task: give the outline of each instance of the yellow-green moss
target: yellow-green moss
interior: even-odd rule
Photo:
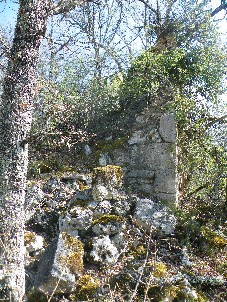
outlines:
[[[161,278],[165,277],[166,276],[168,271],[166,265],[162,262],[157,262],[154,264],[154,268],[153,273],[154,277]]]
[[[94,168],[93,171],[93,179],[100,178],[102,179],[104,183],[109,181],[109,179],[110,179],[114,176],[116,177],[117,181],[116,185],[120,185],[122,182],[123,175],[123,171],[121,167],[120,166],[108,165],[107,166]]]
[[[105,214],[100,217],[96,219],[92,222],[93,225],[98,224],[106,224],[112,222],[123,222],[124,220],[124,218],[116,215]]]
[[[26,231],[24,235],[24,239],[25,245],[32,243],[36,242],[35,241],[36,235],[34,232]]]
[[[95,147],[97,151],[96,152],[105,153],[110,152],[110,151],[122,148],[124,145],[128,140],[128,136],[123,136],[125,137],[120,137],[112,141],[105,140],[101,140],[97,141]]]
[[[201,229],[201,233],[203,236],[208,242],[211,248],[216,248],[221,249],[227,246],[227,239],[223,236],[219,234],[210,227],[208,226],[202,226]]]
[[[62,236],[65,245],[70,251],[68,255],[59,257],[59,259],[62,263],[68,267],[73,274],[81,274],[83,270],[83,262],[84,250],[83,245],[81,241],[64,232],[63,231]]]
[[[77,182],[79,186],[79,190],[82,191],[87,190],[91,187],[87,185],[86,185],[81,181],[78,180]]]
[[[81,277],[80,277],[77,283],[77,290],[76,295],[77,299],[87,301],[88,299],[92,299],[97,289],[99,288],[100,284],[99,280],[95,277],[93,277],[89,275],[85,275]]]
[[[195,289],[194,289],[196,293],[197,297],[194,297],[188,293],[187,289],[184,284],[176,284],[161,286],[154,284],[155,285],[151,285],[148,291],[148,297],[153,299],[155,301],[159,302],[163,302],[164,300],[171,299],[170,301],[181,302],[179,301],[196,302],[207,302],[209,301],[206,297],[205,295],[201,294]]]
[[[140,258],[146,255],[146,249],[144,245],[140,244],[141,245],[131,247],[129,252],[128,254],[133,256],[135,258]]]

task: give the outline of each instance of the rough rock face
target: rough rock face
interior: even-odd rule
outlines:
[[[47,294],[52,294],[55,290],[55,293],[72,292],[75,288],[75,283],[83,271],[83,262],[84,250],[81,241],[72,237],[66,233],[60,233],[58,238],[54,239],[45,251],[42,256],[40,260],[37,273],[35,277],[34,287]]]
[[[175,121],[173,113],[164,114],[160,112],[152,110],[152,108],[146,108],[140,115],[136,116],[127,144],[124,148],[111,150],[110,153],[113,163],[124,167],[126,172],[124,177],[126,184],[134,188],[135,192],[140,192],[151,198],[155,197],[160,201],[164,201],[170,204],[176,204],[178,196],[177,171],[176,169],[177,161],[176,140],[177,134]]]
[[[207,282],[208,285],[218,284],[219,287],[225,286],[225,281],[217,276],[209,277],[198,276],[197,266],[191,257],[190,251],[178,243],[175,234],[176,219],[169,207],[162,204],[155,199],[142,197],[134,193],[132,194],[124,192],[121,185],[123,172],[121,167],[110,166],[104,167],[99,167],[94,170],[92,181],[90,177],[82,174],[64,175],[60,178],[51,178],[43,184],[36,187],[30,186],[27,203],[31,200],[35,205],[39,200],[38,212],[34,213],[30,209],[29,231],[26,236],[25,240],[27,248],[26,260],[28,281],[28,288],[34,288],[29,297],[28,302],[48,301],[47,295],[54,293],[53,302],[85,301],[104,302],[112,301],[113,293],[118,301],[131,301],[133,294],[144,302],[144,297],[157,301],[173,301],[176,296],[179,301],[202,301],[199,291],[195,289],[197,283]],[[136,179],[145,176],[153,182],[157,171],[138,170],[131,172],[131,177]],[[107,192],[105,196],[98,190],[99,186],[103,186]],[[49,213],[54,213],[56,220],[48,219]],[[45,243],[44,238],[50,243],[43,252]],[[161,130],[161,135],[166,138],[168,134]],[[51,228],[55,228],[55,233],[48,234]],[[138,285],[138,293],[134,292]],[[164,184],[168,190],[168,184]],[[61,199],[64,194],[65,199]]]
[[[92,193],[94,200],[102,201],[106,199],[106,200],[117,199],[119,187],[122,185],[122,179],[123,175],[121,167],[117,166],[107,165],[109,166],[95,168],[93,174],[93,182]]]
[[[43,249],[44,247],[44,238],[42,236],[38,235],[34,232],[30,232],[29,231],[25,232],[25,244],[26,250],[28,253],[32,253],[37,252]]]
[[[75,207],[68,212],[63,216],[62,215],[59,219],[59,230],[62,232],[66,232],[72,236],[73,237],[78,237],[78,231],[86,231],[91,225],[93,218],[93,212],[88,208],[79,207]]]
[[[34,279],[33,286],[37,289],[49,295],[54,291],[57,293],[69,293],[75,291],[78,278],[82,275],[84,267],[83,262],[84,258],[91,265],[97,265],[103,267],[116,264],[119,258],[130,245],[129,234],[130,230],[133,229],[129,222],[131,218],[137,227],[148,230],[151,228],[163,236],[174,233],[175,219],[170,213],[166,207],[159,205],[150,199],[143,199],[136,196],[128,195],[122,191],[122,184],[123,172],[120,166],[107,166],[94,168],[92,181],[84,175],[70,175],[62,176],[61,179],[55,178],[51,178],[41,187],[29,191],[34,193],[29,195],[29,200],[34,200],[38,190],[39,194],[37,199],[44,207],[40,209],[40,215],[33,215],[40,224],[46,224],[46,211],[54,211],[59,214],[58,224],[59,234],[50,244],[42,255],[39,263],[37,272]],[[29,251],[35,251],[31,244],[26,244]],[[80,190],[79,185],[82,180],[85,190]],[[146,175],[153,178],[153,171]],[[138,243],[134,243],[133,249],[137,247]]]
[[[136,206],[133,218],[134,218],[137,224],[142,227],[148,231],[161,233],[164,235],[170,235],[174,233],[174,231],[176,224],[176,218],[170,213],[170,209],[165,206],[158,204],[153,201],[149,199],[138,199],[136,203]]]

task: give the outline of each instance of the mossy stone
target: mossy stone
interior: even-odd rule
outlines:
[[[96,219],[92,222],[92,225],[99,224],[104,224],[116,222],[123,222],[124,220],[124,218],[116,215],[105,214],[100,217]]]
[[[115,178],[115,183],[114,185],[118,187],[122,184],[123,172],[122,168],[120,166],[108,165],[107,166],[94,168],[93,171],[93,183],[95,183],[97,179],[101,179],[103,183],[108,185],[113,182],[113,178]]]
[[[62,238],[66,247],[68,248],[70,252],[68,255],[60,257],[60,261],[64,263],[69,268],[72,273],[77,275],[82,273],[83,271],[83,262],[84,250],[83,245],[81,241],[64,232],[62,234]]]
[[[96,291],[99,288],[100,284],[98,278],[89,275],[85,275],[81,277],[80,277],[77,283],[77,290],[76,295],[77,299],[84,301],[86,301],[93,298]]]

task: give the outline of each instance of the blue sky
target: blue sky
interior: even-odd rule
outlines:
[[[15,1],[4,1],[0,2],[0,24],[5,25],[7,25],[14,26],[16,21],[17,14],[18,8],[18,4],[15,3]]]

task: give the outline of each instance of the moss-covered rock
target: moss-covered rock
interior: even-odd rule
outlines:
[[[108,165],[107,166],[94,168],[93,171],[93,180],[92,178],[93,185],[97,183],[102,183],[108,186],[119,187],[122,185],[123,170],[122,169],[120,166]]]
[[[124,218],[116,215],[105,214],[107,215],[103,215],[98,218],[94,220],[93,219],[92,225],[99,224],[104,224],[118,222],[122,223],[124,220]]]
[[[60,257],[60,261],[64,263],[69,269],[72,273],[77,275],[82,273],[83,269],[83,262],[84,250],[83,245],[81,241],[75,238],[64,232],[62,234],[62,238],[64,242],[65,247],[68,248],[69,252],[68,255],[64,256],[64,255]]]
[[[90,275],[83,275],[85,276],[81,276],[77,282],[76,298],[81,301],[88,301],[88,300],[93,298],[96,292],[100,285],[99,279]]]

